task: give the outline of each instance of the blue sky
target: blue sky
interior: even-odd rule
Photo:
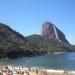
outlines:
[[[75,44],[75,0],[0,0],[0,22],[8,25],[15,30],[19,32],[25,36],[27,36],[33,34],[38,34],[40,33],[40,29],[43,22],[47,20],[55,24],[66,36],[66,37],[71,44]]]

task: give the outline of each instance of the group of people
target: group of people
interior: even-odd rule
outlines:
[[[33,69],[29,67],[30,68],[26,68],[21,66],[7,65],[0,65],[0,75],[39,75],[39,72],[39,71],[43,71],[41,72],[40,73],[41,75],[47,75],[46,70],[44,71],[40,70],[41,69]],[[42,73],[43,73],[44,74],[42,74]]]
[[[42,70],[42,69],[33,69],[29,67],[29,68],[25,68],[21,66],[12,66],[12,65],[0,65],[0,75],[58,75],[57,72],[52,71],[50,70],[48,73],[48,70],[44,69]],[[63,72],[58,72],[59,73],[59,75],[71,75],[68,72],[64,72],[64,71]],[[75,75],[75,73],[74,74],[71,73],[72,75]],[[51,72],[50,71],[51,71]]]
[[[21,66],[17,66],[5,65],[1,65],[0,68],[0,75],[29,75],[29,73],[28,68],[24,68]]]

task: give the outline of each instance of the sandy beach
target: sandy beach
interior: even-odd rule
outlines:
[[[8,65],[1,65],[0,68],[0,75],[75,75],[75,71],[71,71],[57,70],[46,69],[36,68],[29,68],[31,67],[26,68],[21,66],[16,66],[12,65],[14,66]]]

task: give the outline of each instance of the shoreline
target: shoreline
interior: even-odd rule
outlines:
[[[70,52],[70,51],[60,51],[56,52],[57,51],[54,52],[41,54],[31,55],[27,56],[23,56],[15,58],[3,57],[5,58],[0,57],[0,61],[2,59],[8,60],[9,59],[17,59],[23,57],[29,58],[32,57],[43,56],[51,54],[62,54],[66,52]],[[71,51],[72,52],[75,52],[75,51]]]
[[[23,66],[15,66],[15,65],[0,65],[0,75],[25,75],[25,73],[29,73],[29,75],[75,75],[75,71],[66,71],[66,70],[54,70],[54,69],[45,69],[45,68],[40,68],[40,67],[23,67]],[[10,74],[5,74],[5,73],[10,73]],[[12,73],[12,74],[11,74]]]

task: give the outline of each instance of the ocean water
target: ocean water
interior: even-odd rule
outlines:
[[[65,52],[63,53],[59,53],[49,54],[41,56],[29,57],[23,57],[16,59],[8,59],[6,60],[2,59],[0,60],[0,64],[7,64],[16,65],[20,65],[26,67],[37,67],[50,69],[61,70],[75,70],[75,52]]]

